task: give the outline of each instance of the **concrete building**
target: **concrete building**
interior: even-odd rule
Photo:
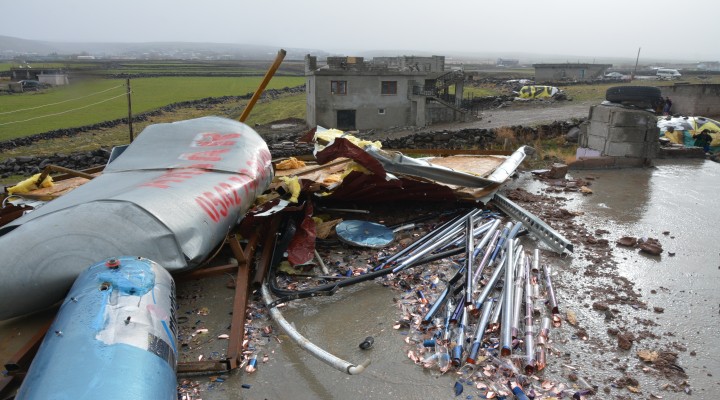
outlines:
[[[609,64],[577,64],[566,63],[562,64],[533,64],[535,71],[535,81],[538,83],[552,83],[574,81],[591,81],[598,78],[602,78],[608,68],[613,66]]]
[[[519,60],[515,59],[506,59],[498,58],[496,62],[496,66],[501,67],[515,67],[519,66]]]
[[[421,57],[410,56],[394,57],[379,57],[367,62],[361,57],[327,57],[327,65],[317,68],[317,57],[308,55],[305,58],[306,90],[307,96],[306,119],[308,125],[345,130],[380,129],[401,126],[426,126],[434,123],[465,120],[468,113],[461,108],[464,75],[462,71],[445,71],[445,60],[443,56]],[[454,94],[450,93],[453,86]]]
[[[705,62],[700,62],[696,65],[698,70],[707,71],[720,71],[720,62],[716,61],[703,61]]]
[[[670,97],[673,103],[671,113],[689,116],[720,117],[720,84],[678,84],[671,86],[661,86],[661,93],[663,97]]]
[[[67,74],[63,70],[55,68],[32,68],[28,66],[26,67],[12,67],[10,71],[10,76],[12,81],[27,80],[37,80],[43,83],[47,83],[53,85],[63,85],[68,84]]]
[[[58,73],[56,74],[42,74],[38,75],[38,82],[43,83],[49,84],[53,86],[66,85],[70,83],[66,74]]]

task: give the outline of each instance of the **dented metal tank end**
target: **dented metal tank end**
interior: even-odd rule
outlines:
[[[121,254],[131,254],[148,258],[158,263],[172,273],[195,268],[208,258],[225,237],[228,231],[242,219],[258,195],[266,190],[273,178],[270,152],[264,140],[252,129],[243,123],[219,117],[206,117],[187,121],[150,125],[115,159],[106,167],[101,175],[66,194],[0,228],[0,321],[41,310],[61,301],[67,290],[86,266],[103,259]]]
[[[176,399],[177,331],[175,311],[175,288],[173,279],[165,269],[151,260],[139,257],[124,256],[97,263],[80,274],[64,301],[39,350],[15,398],[19,400],[61,398],[66,399]]]

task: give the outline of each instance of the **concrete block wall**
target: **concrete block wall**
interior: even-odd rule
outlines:
[[[656,158],[659,150],[659,131],[656,125],[656,117],[650,112],[619,107],[598,105],[591,107],[587,129],[582,131],[579,140],[579,146],[599,151],[602,156],[636,158],[646,160]]]
[[[702,116],[712,118],[720,118],[720,84],[694,84],[692,85],[678,85],[661,87],[661,92],[663,97],[670,97],[673,102],[671,113],[689,116]]]

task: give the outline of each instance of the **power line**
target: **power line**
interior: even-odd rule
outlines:
[[[110,101],[114,99],[126,96],[126,93],[116,96],[94,103],[73,109],[68,110],[61,112],[40,116],[35,117],[24,120],[14,121],[4,123],[0,123],[0,126],[8,125],[17,123],[21,123],[43,118],[60,115],[87,108],[96,105]]]
[[[4,115],[18,112],[25,111],[33,110],[41,108],[60,104],[68,102],[82,99],[107,92],[124,86],[125,85],[117,85],[119,86],[112,87],[108,89],[98,92],[89,94],[81,97],[66,100],[54,103],[47,104],[29,108],[21,109],[5,112],[0,112],[0,115]]]

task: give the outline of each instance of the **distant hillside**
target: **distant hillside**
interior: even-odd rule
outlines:
[[[158,42],[136,43],[68,42],[60,42],[29,40],[7,36],[0,36],[0,55],[36,55],[41,56],[54,55],[71,55],[86,54],[100,57],[121,56],[137,56],[146,55],[176,57],[196,57],[201,58],[205,56],[225,57],[239,59],[251,59],[255,60],[274,59],[280,47],[257,45],[225,43]],[[322,50],[314,49],[286,48],[287,54],[286,59],[302,59],[304,55],[310,53],[323,57],[328,54]]]

